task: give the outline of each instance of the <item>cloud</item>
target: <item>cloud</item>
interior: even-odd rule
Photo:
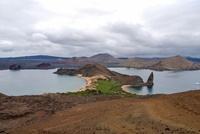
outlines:
[[[70,47],[79,46],[83,46],[81,47],[87,46],[91,46],[96,45],[102,42],[102,40],[104,40],[101,36],[101,35],[94,31],[91,32],[87,31],[83,31],[71,28],[64,28],[60,31],[49,31],[45,33],[48,37],[49,41],[52,41],[50,42],[55,43],[63,45],[72,46]]]
[[[193,56],[200,57],[199,52],[200,48],[199,44],[200,40],[200,28],[199,24],[200,20],[200,1],[196,0],[166,0],[161,1],[155,0],[151,1],[143,0],[139,2],[133,0],[129,0],[126,2],[121,0],[117,1],[96,1],[86,0],[84,4],[80,4],[81,1],[77,0],[73,1],[63,0],[54,1],[44,0],[7,0],[5,1],[0,1],[0,57],[42,54],[61,56],[91,56],[98,53],[109,53],[117,57],[126,56],[132,57],[139,56],[144,57],[180,55],[187,56]]]
[[[40,33],[33,33],[32,36],[32,41],[36,41],[47,40],[47,38],[44,34]]]
[[[10,41],[4,40],[0,40],[0,45],[1,43],[0,47],[0,51],[5,52],[15,51],[14,50],[14,46],[12,42]]]

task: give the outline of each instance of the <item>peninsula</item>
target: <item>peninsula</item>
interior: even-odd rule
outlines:
[[[95,80],[99,79],[103,79],[116,82],[123,85],[128,85],[134,87],[138,87],[145,86],[152,87],[153,85],[153,71],[150,75],[147,81],[148,82],[144,82],[142,78],[140,76],[134,75],[136,76],[131,76],[123,74],[121,74],[117,72],[111,71],[105,67],[99,64],[93,63],[95,64],[87,64],[80,68],[76,69],[65,69],[61,68],[56,71],[55,74],[66,75],[77,75],[86,79],[87,81],[87,85],[85,85],[89,88],[84,88],[86,91],[86,89],[90,89],[92,86],[90,85],[96,85],[94,84]],[[126,88],[121,88],[124,89]]]

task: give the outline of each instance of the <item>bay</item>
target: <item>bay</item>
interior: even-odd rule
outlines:
[[[49,70],[19,70],[15,71],[9,70],[1,70],[0,73],[0,92],[4,94],[13,96],[26,95],[37,95],[47,93],[56,93],[58,92],[63,93],[76,91],[86,85],[86,81],[83,79],[76,76],[72,76],[62,75],[52,74],[57,70],[55,69],[51,69]]]

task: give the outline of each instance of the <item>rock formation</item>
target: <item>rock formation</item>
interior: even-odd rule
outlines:
[[[17,70],[21,69],[21,65],[17,64],[13,64],[9,66],[9,69],[12,70]]]
[[[151,87],[155,84],[153,82],[154,78],[154,75],[152,71],[150,75],[151,76],[149,76],[147,81],[146,84],[147,87]]]

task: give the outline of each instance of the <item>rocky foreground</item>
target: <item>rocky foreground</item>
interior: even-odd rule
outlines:
[[[97,95],[83,96],[74,96],[62,94],[47,94],[35,96],[16,96],[18,97],[6,96],[0,93],[0,133],[23,134],[23,133],[46,134],[62,134],[66,133],[73,134],[90,134],[94,133],[99,134],[124,134],[161,133],[183,133],[196,134],[200,133],[200,89],[195,91],[191,91],[169,95],[154,95],[138,96],[134,98],[127,98],[116,96]]]

